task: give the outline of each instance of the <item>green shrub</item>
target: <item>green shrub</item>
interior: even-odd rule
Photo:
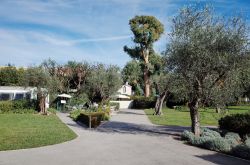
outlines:
[[[156,99],[155,97],[150,97],[138,96],[134,96],[130,98],[134,101],[133,102],[132,108],[138,109],[142,109],[153,108],[155,107]]]
[[[206,142],[212,139],[209,137],[194,137],[191,142],[192,145],[204,148],[206,148],[205,145]]]
[[[13,107],[13,102],[9,101],[0,101],[0,113],[10,113],[12,111]]]
[[[28,100],[17,100],[13,101],[0,101],[0,113],[18,113],[22,114],[27,113],[34,113],[37,111],[33,110],[36,108],[33,106],[33,102],[32,102]]]
[[[110,114],[109,116],[106,112],[103,117],[104,122],[105,121],[109,121],[110,119]]]
[[[216,131],[211,130],[207,128],[202,128],[201,131],[201,137],[216,138],[220,138],[221,137],[220,133],[219,133]]]
[[[76,121],[79,115],[83,112],[85,111],[83,110],[76,109],[78,110],[74,110],[70,112],[70,117],[75,121]]]
[[[232,147],[234,147],[239,144],[241,143],[241,139],[239,135],[239,134],[233,132],[230,132],[226,133],[226,134],[224,138],[229,142]]]
[[[240,144],[240,145],[235,146],[237,147],[232,148],[231,153],[231,154],[245,159],[249,159],[250,161],[250,146],[248,146],[244,144]]]
[[[57,112],[55,108],[49,108],[47,109],[50,113],[55,114],[57,113],[55,112]]]
[[[192,132],[185,130],[181,135],[181,140],[184,140],[189,142],[192,141],[193,137],[194,139],[194,134]]]
[[[116,111],[120,109],[120,103],[116,102],[110,102],[110,106],[115,106],[115,109]]]
[[[30,108],[29,105],[29,101],[25,99],[21,99],[23,100],[16,100],[12,101],[13,103],[13,109],[19,109]]]
[[[231,146],[229,142],[226,139],[222,138],[218,132],[206,128],[202,128],[201,135],[200,137],[196,137],[192,132],[188,131],[184,131],[181,136],[181,139],[184,140],[188,141],[192,145],[208,149],[216,151],[225,152],[229,152],[231,148]]]
[[[230,151],[231,150],[231,146],[227,140],[223,138],[216,138],[208,140],[203,144],[204,146],[204,147],[210,150],[221,152],[226,152],[226,153]]]
[[[235,132],[240,134],[240,136],[243,136],[250,133],[250,114],[246,113],[247,114],[235,114],[221,118],[219,121],[219,125],[220,129],[224,129],[230,131]]]

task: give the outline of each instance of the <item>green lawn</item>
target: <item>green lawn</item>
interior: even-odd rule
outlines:
[[[187,108],[184,108],[186,109],[180,111],[167,108],[164,108],[163,111],[163,115],[161,116],[156,116],[152,115],[154,111],[152,110],[154,109],[146,109],[145,111],[148,117],[153,124],[162,125],[167,125],[186,126],[190,126],[191,124],[190,114]],[[200,110],[200,117],[201,125],[204,126],[217,126],[218,124],[218,120],[224,115],[222,114],[217,114],[214,109],[204,109]],[[226,114],[227,116],[228,114],[243,113],[250,112],[250,106],[231,106],[230,105],[229,110]]]
[[[0,150],[7,150],[20,149],[37,147],[54,144],[61,143],[76,138],[77,135],[64,124],[60,120],[56,115],[44,116],[36,114],[0,114]]]

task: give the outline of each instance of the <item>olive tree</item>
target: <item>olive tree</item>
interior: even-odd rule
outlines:
[[[25,86],[31,86],[36,87],[38,106],[39,113],[45,115],[47,114],[47,111],[45,103],[46,98],[50,93],[54,93],[58,91],[58,84],[59,82],[57,78],[55,77],[51,77],[44,67],[40,66],[36,67],[29,67],[25,72],[25,83],[24,81]]]
[[[163,24],[153,16],[135,16],[134,18],[129,21],[129,23],[132,33],[133,31],[134,36],[133,40],[136,45],[132,48],[128,48],[127,46],[124,46],[124,51],[129,54],[131,58],[137,59],[143,62],[143,67],[144,89],[144,93],[146,97],[150,97],[150,66],[151,68],[150,59],[150,55],[154,53],[153,48],[153,43],[159,39],[164,30]]]
[[[177,16],[174,17],[172,23],[172,30],[170,36],[170,42],[167,48],[166,53],[168,65],[171,71],[181,75],[183,78],[183,82],[188,90],[188,107],[189,105],[192,127],[192,132],[194,132],[196,136],[200,136],[200,129],[199,108],[204,94],[204,89],[212,89],[217,85],[225,81],[229,75],[233,73],[241,64],[242,61],[244,61],[246,53],[248,39],[247,38],[247,30],[245,22],[241,18],[237,17],[227,19],[218,17],[216,17],[211,7],[205,6],[190,6],[182,9]]]
[[[112,65],[108,66],[101,64],[91,65],[90,73],[89,76],[87,76],[85,85],[83,89],[87,94],[89,98],[89,100],[97,102],[102,102],[107,101],[110,97],[112,95],[116,93],[119,88],[120,88],[122,83],[121,78],[120,72],[118,67]]]

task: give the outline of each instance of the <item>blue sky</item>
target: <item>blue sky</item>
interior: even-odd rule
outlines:
[[[27,66],[40,64],[45,59],[51,58],[61,64],[70,60],[96,62],[102,62],[108,64],[115,64],[122,67],[131,58],[123,52],[123,45],[133,45],[131,40],[132,34],[128,25],[128,21],[136,15],[152,15],[159,19],[165,26],[165,33],[160,40],[156,43],[154,47],[157,52],[163,51],[167,42],[167,35],[170,30],[171,19],[178,11],[183,6],[195,3],[197,1],[185,0],[0,0],[0,65],[5,65],[9,63],[19,66]],[[250,10],[250,0],[215,0],[211,1],[199,0],[200,4],[208,2],[214,6],[217,13],[223,15],[231,15],[240,12],[247,18],[249,18]]]

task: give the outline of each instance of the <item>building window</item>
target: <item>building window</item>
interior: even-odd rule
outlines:
[[[123,89],[123,93],[126,93],[126,86],[124,86]]]
[[[4,93],[0,94],[0,100],[11,100],[11,94],[7,93]]]
[[[16,93],[15,97],[15,101],[16,100],[24,99],[24,93]]]

